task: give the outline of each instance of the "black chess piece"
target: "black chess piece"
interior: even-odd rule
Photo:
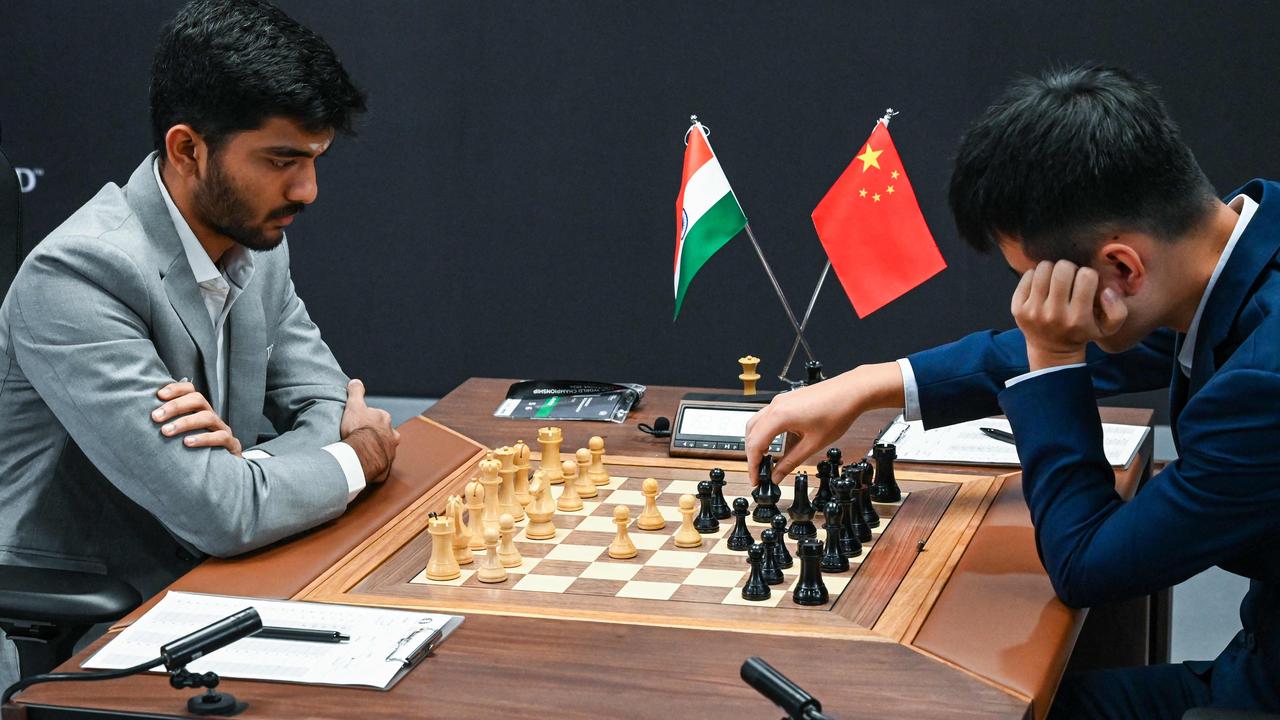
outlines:
[[[813,503],[819,513],[831,499],[830,482],[832,478],[830,462],[826,460],[822,460],[817,463],[817,476],[819,480],[819,487],[817,493],[813,499]]]
[[[831,478],[833,480],[841,476],[842,468],[842,450],[836,446],[828,449],[826,456],[831,465]]]
[[[777,503],[781,496],[781,488],[772,479],[773,465],[773,456],[767,453],[761,460],[756,488],[751,493],[757,504],[752,515],[753,520],[760,523],[768,523],[774,515],[778,515]]]
[[[793,600],[797,605],[814,606],[826,604],[829,599],[829,594],[821,576],[821,562],[823,554],[823,544],[815,538],[805,538],[798,544],[797,555],[800,560],[800,570],[799,581],[793,593]]]
[[[870,490],[872,484],[873,472],[870,464],[863,460],[858,463],[859,479],[858,497],[863,521],[867,526],[869,536],[870,529],[880,526],[880,518],[871,501]]]
[[[867,462],[859,461],[857,465],[849,465],[849,472],[846,476],[852,483],[850,498],[851,502],[848,510],[850,523],[845,526],[851,528],[859,542],[872,542],[872,530],[863,511],[863,497],[869,497],[869,489],[863,482],[863,478],[868,476],[870,468]],[[867,469],[868,473],[863,473],[863,469]]]
[[[894,461],[896,457],[896,446],[890,443],[877,443],[873,449],[873,459],[875,463],[875,473],[874,482],[871,489],[871,499],[876,502],[887,503],[892,503],[900,501],[902,496],[896,481],[894,470]]]
[[[813,385],[825,379],[823,372],[823,367],[820,361],[814,360],[806,361],[805,367],[807,375],[805,385]]]
[[[765,582],[770,585],[781,584],[784,579],[782,568],[778,566],[775,546],[780,541],[772,528],[766,528],[762,533],[764,556],[761,569],[761,575]]]
[[[699,533],[708,534],[718,531],[719,527],[719,522],[712,512],[712,498],[713,486],[710,480],[699,481],[697,488],[697,496],[701,504],[699,512],[693,523],[694,527]]]
[[[774,516],[771,521],[771,526],[775,533],[777,541],[775,548],[775,557],[780,568],[785,569],[791,568],[794,564],[793,559],[785,543],[788,522],[785,516],[780,514]]]
[[[710,471],[710,480],[713,486],[712,503],[712,514],[718,519],[727,519],[731,517],[732,513],[723,493],[723,489],[726,485],[725,474],[723,469],[715,468]]]
[[[741,594],[745,600],[754,601],[761,601],[769,599],[771,595],[771,589],[763,578],[762,572],[763,559],[765,555],[764,546],[758,543],[754,543],[747,549],[747,560],[750,566],[749,578],[746,584],[742,589]]]
[[[816,511],[808,496],[808,475],[802,472],[797,474],[794,483],[794,500],[787,512],[792,521],[787,536],[797,540],[808,537],[816,537],[817,533],[816,527],[812,521]]]
[[[860,508],[856,507],[854,499],[854,481],[851,476],[847,475],[833,482],[833,492],[835,493],[841,527],[840,551],[847,559],[859,556],[862,551],[858,525],[861,520]]]
[[[841,524],[839,516],[840,512],[839,503],[832,501],[826,504],[824,508],[826,539],[820,565],[822,571],[835,573],[847,571],[850,566],[848,560],[840,550]]]
[[[727,538],[727,547],[731,550],[740,551],[750,549],[754,541],[746,522],[748,511],[749,502],[746,498],[738,497],[733,502],[733,513],[736,518],[734,526]]]

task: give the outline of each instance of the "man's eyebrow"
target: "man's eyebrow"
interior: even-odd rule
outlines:
[[[299,157],[304,158],[310,158],[318,155],[310,151],[299,148],[288,146],[272,146],[264,149],[264,152],[273,156],[295,158]]]

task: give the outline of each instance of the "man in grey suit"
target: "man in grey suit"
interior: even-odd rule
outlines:
[[[151,110],[155,148],[122,187],[110,183],[37,246],[25,261],[0,309],[0,563],[106,573],[131,583],[145,597],[157,592],[206,556],[230,556],[262,546],[339,516],[367,484],[385,480],[399,439],[386,413],[366,407],[360,382],[347,380],[294,290],[283,228],[317,196],[315,161],[364,108],[364,100],[327,44],[274,7],[256,0],[197,0],[183,8],[163,32],[153,66]],[[0,688],[13,681],[16,664],[10,644],[0,640]],[[258,443],[264,413],[279,436]]]

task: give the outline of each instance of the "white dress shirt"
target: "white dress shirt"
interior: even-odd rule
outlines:
[[[1239,217],[1211,275],[1192,320],[1177,359],[1181,371],[1186,377],[1190,376],[1199,323],[1208,300],[1235,246],[1258,208],[1258,203],[1246,195],[1238,195],[1229,202],[1230,206],[1239,213]],[[897,361],[903,375],[905,403],[904,419],[909,421],[921,419],[918,388],[909,359],[903,358]],[[1019,375],[1006,381],[1006,388],[1021,382],[1051,372],[1072,368],[1083,367],[1086,363],[1075,363],[1067,365],[1044,368]]]
[[[160,175],[159,164],[157,160],[153,165],[153,172],[203,299],[215,332],[217,351],[216,363],[217,397],[209,398],[214,410],[221,417],[225,415],[228,392],[228,350],[225,341],[226,320],[234,303],[252,278],[254,267],[252,255],[246,248],[237,243],[221,257],[222,270],[215,265],[174,203]],[[354,499],[366,485],[363,469],[353,448],[342,441],[322,447],[338,461],[344,473],[349,491],[348,502]],[[264,451],[255,449],[243,452],[245,459],[258,459],[271,456]]]

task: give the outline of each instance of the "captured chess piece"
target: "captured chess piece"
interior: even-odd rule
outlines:
[[[451,518],[439,516],[432,512],[429,516],[429,524],[428,528],[432,541],[432,551],[426,571],[428,579],[438,581],[452,580],[460,576],[460,568],[453,551],[453,542],[454,526]]]
[[[732,515],[731,510],[723,494],[723,490],[726,485],[725,474],[724,470],[720,468],[713,468],[708,475],[713,487],[712,500],[712,514],[718,519],[728,519]]]
[[[516,533],[514,518],[508,513],[504,513],[500,517],[499,523],[500,539],[498,551],[498,556],[500,563],[504,568],[517,567],[522,564],[523,558],[514,543],[514,537]]]
[[[771,521],[771,528],[774,530],[777,540],[775,548],[775,556],[778,566],[783,569],[787,569],[792,567],[794,563],[791,555],[785,543],[788,522],[785,516],[780,514],[774,516]]]
[[[562,512],[570,512],[579,511],[584,508],[584,504],[578,493],[577,472],[577,463],[573,460],[566,460],[561,463],[562,473],[562,490],[555,507]]]
[[[757,367],[760,362],[760,359],[750,355],[738,359],[743,371],[738,377],[743,382],[743,396],[755,396],[757,391],[756,384],[761,377],[757,372]]]
[[[642,484],[642,493],[645,499],[643,508],[637,520],[636,527],[641,530],[650,531],[659,530],[665,527],[666,521],[657,507],[656,500],[659,493],[658,481],[654,478],[646,478]]]
[[[831,500],[830,482],[832,478],[831,469],[831,463],[825,459],[817,462],[817,467],[816,474],[819,481],[819,488],[812,501],[818,512]]]
[[[694,526],[699,533],[706,534],[714,533],[719,530],[719,523],[712,511],[712,502],[713,486],[711,481],[704,480],[699,482],[697,486],[700,509],[697,517],[694,522]]]
[[[775,530],[771,528],[765,528],[761,534],[764,550],[764,556],[761,570],[764,581],[770,585],[781,584],[784,579],[782,569],[777,562],[777,553],[776,546],[780,541]]]
[[[820,361],[814,360],[810,360],[805,363],[806,377],[804,384],[807,386],[815,385],[825,379],[823,372],[823,367]]]
[[[563,434],[561,428],[552,426],[537,429],[537,438],[541,452],[540,468],[544,473],[549,483],[553,485],[563,483],[562,464],[560,453],[560,447],[563,441]]]
[[[875,463],[875,473],[874,480],[871,490],[871,499],[876,502],[887,503],[895,503],[902,499],[900,489],[896,482],[894,467],[894,461],[896,457],[896,446],[890,443],[876,443],[873,449],[873,459]]]
[[[682,516],[682,522],[673,537],[674,544],[679,548],[693,548],[702,546],[702,537],[695,527],[693,517],[696,512],[694,495],[685,494],[680,497],[679,504],[679,510]]]
[[[870,497],[870,490],[872,483],[873,472],[870,464],[861,459],[857,464],[858,474],[858,498],[863,521],[868,527],[868,533],[870,528],[874,528],[880,526],[880,518],[878,513],[875,509]]]
[[[777,503],[781,496],[781,489],[773,480],[773,458],[772,454],[765,454],[762,459],[759,468],[757,485],[751,493],[757,504],[752,515],[753,520],[760,523],[768,523],[774,515],[778,514]]]
[[[581,448],[575,452],[575,459],[577,467],[577,487],[578,493],[581,498],[593,498],[598,496],[596,485],[590,478],[591,452],[586,448]]]
[[[808,475],[803,472],[796,474],[794,482],[794,500],[787,512],[792,521],[787,536],[797,540],[807,537],[816,537],[817,533],[816,527],[812,521],[816,513],[815,507],[810,501],[808,493]]]
[[[763,566],[765,554],[765,547],[759,543],[753,543],[747,550],[747,558],[750,568],[748,580],[741,592],[742,599],[753,601],[761,601],[769,599],[771,595],[771,589],[763,577]]]
[[[450,496],[446,502],[445,515],[451,519],[454,525],[453,543],[454,556],[459,565],[471,564],[475,558],[469,546],[472,533],[464,521],[464,505],[462,499],[457,496]]]
[[[824,508],[826,538],[820,564],[821,570],[825,572],[838,573],[848,571],[850,566],[848,559],[841,550],[842,525],[840,519],[840,506],[835,500],[826,504]]]
[[[532,540],[543,540],[555,538],[556,528],[552,521],[555,511],[555,507],[550,498],[550,486],[543,471],[539,470],[534,473],[534,478],[530,485],[531,501],[527,509],[529,523],[525,531],[525,536]]]
[[[513,460],[516,471],[513,480],[513,492],[516,500],[522,509],[526,509],[533,499],[529,492],[530,450],[523,440],[519,440],[513,448]]]
[[[732,510],[735,520],[734,526],[727,538],[726,545],[730,550],[741,551],[749,549],[754,543],[754,539],[750,533],[746,520],[748,513],[749,500],[740,496],[733,501]]]
[[[610,477],[605,467],[603,458],[605,450],[605,444],[603,438],[599,436],[593,436],[589,439],[588,447],[591,457],[591,461],[588,476],[593,484],[598,486],[610,483]]]
[[[609,557],[617,559],[627,559],[635,557],[638,551],[634,543],[630,538],[627,529],[630,522],[630,511],[626,505],[617,505],[614,509],[613,517],[617,529],[615,538],[607,550]]]
[[[480,559],[476,576],[479,581],[487,583],[493,583],[504,582],[508,576],[507,570],[502,564],[498,556],[499,531],[498,527],[484,527],[484,543],[487,551]]]
[[[805,538],[798,544],[797,555],[800,560],[800,573],[798,583],[793,593],[793,600],[798,606],[814,606],[826,604],[829,600],[829,593],[822,579],[821,560],[823,553],[823,544],[815,538]]]

